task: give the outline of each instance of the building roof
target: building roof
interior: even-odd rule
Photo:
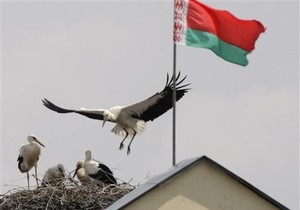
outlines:
[[[165,172],[158,175],[152,178],[129,193],[114,203],[109,207],[105,210],[112,210],[121,209],[138,199],[145,194],[155,188],[164,184],[187,169],[191,168],[197,164],[202,161],[207,161],[219,168],[225,173],[235,180],[261,197],[272,204],[280,209],[284,210],[288,210],[288,208],[278,202],[243,179],[233,173],[216,162],[205,156],[202,156],[184,160],[175,165]]]

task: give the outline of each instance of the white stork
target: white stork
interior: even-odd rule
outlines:
[[[50,168],[46,171],[42,181],[42,186],[51,185],[51,186],[55,186],[59,184],[61,184],[65,177],[65,170],[63,165],[61,164],[57,164],[57,165]]]
[[[84,164],[84,168],[87,174],[92,178],[96,180],[98,180],[104,183],[105,184],[117,184],[117,182],[113,175],[113,172],[104,164],[92,158],[91,151],[89,150],[88,149],[85,153],[86,158],[85,159]]]
[[[44,147],[46,147],[33,135],[29,135],[27,139],[28,139],[29,144],[26,144],[21,147],[19,153],[18,160],[17,158],[18,163],[18,167],[21,172],[24,173],[26,172],[27,174],[28,189],[29,191],[29,172],[34,165],[35,169],[35,177],[37,186],[38,188],[37,168],[37,163],[39,159],[40,153],[41,155],[41,150],[40,145]]]
[[[87,185],[92,183],[92,179],[91,178],[86,172],[84,168],[84,161],[78,161],[76,165],[75,174],[74,172],[73,178],[77,175],[78,180],[79,180],[82,185]]]
[[[133,104],[128,106],[115,106],[108,109],[87,109],[83,108],[77,109],[67,109],[59,107],[51,102],[45,98],[42,101],[44,105],[51,110],[60,113],[77,113],[93,119],[99,120],[103,120],[102,128],[107,120],[116,124],[115,126],[111,131],[117,135],[124,137],[120,144],[119,148],[120,150],[124,147],[123,143],[126,138],[130,137],[131,139],[127,149],[127,154],[131,153],[130,152],[130,146],[135,136],[140,133],[145,129],[147,121],[152,121],[166,112],[173,107],[172,93],[174,87],[173,80],[174,74],[170,81],[167,73],[167,79],[166,84],[163,90],[144,100]],[[178,86],[185,80],[186,76],[183,79],[179,80],[180,72],[175,79],[176,83],[176,101],[180,100],[189,89],[190,88],[186,88],[189,84]]]

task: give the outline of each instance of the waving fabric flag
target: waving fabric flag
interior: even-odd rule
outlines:
[[[265,27],[258,20],[242,20],[237,18],[229,12],[224,10],[219,10],[211,8],[203,4],[196,0],[175,0],[174,41],[177,44],[205,48],[212,50],[215,54],[228,61],[239,65],[246,66],[248,62],[246,55],[254,49],[255,42],[261,33],[265,31]]]

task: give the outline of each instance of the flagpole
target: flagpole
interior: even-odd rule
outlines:
[[[173,88],[172,97],[173,113],[172,138],[172,165],[174,166],[176,163],[176,46],[174,37],[174,33],[173,36]],[[176,0],[174,0],[173,5],[173,28],[175,25],[175,15]],[[174,27],[173,29],[173,34],[174,32]]]
[[[174,41],[173,48],[173,95],[172,99],[173,97],[172,103],[173,101],[173,139],[172,154],[172,161],[173,167],[176,163],[176,45]]]

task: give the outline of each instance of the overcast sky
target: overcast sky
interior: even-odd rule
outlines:
[[[173,68],[173,2],[165,1],[93,1],[89,2],[69,1],[22,1],[2,1],[2,16],[1,121],[1,193],[14,188],[27,185],[26,175],[19,172],[16,162],[20,146],[27,143],[27,136],[33,132],[45,145],[38,166],[38,172],[41,179],[47,168],[61,163],[70,171],[74,169],[77,161],[84,159],[84,152],[90,148],[95,159],[100,160],[111,168],[118,179],[136,185],[172,167],[172,114],[171,110],[148,125],[144,133],[136,137],[132,144],[130,156],[126,156],[126,150],[118,151],[121,138],[110,132],[114,125],[108,122],[103,129],[100,122],[74,114],[63,115],[51,111],[43,106],[41,100],[46,98],[65,108],[107,108],[117,105],[128,105],[149,97],[164,87],[167,73],[172,74]],[[205,0],[203,2],[215,8],[229,10],[239,18],[260,20],[267,29],[258,39],[255,50],[248,55],[249,65],[245,67],[226,62],[207,49],[177,46],[177,70],[188,76],[185,82],[192,83],[192,89],[177,104],[176,130],[177,142],[177,162],[189,158],[206,155],[226,168],[244,179],[290,209],[299,209],[299,73],[299,1],[220,1]],[[35,181],[31,176],[30,182],[34,187]]]

